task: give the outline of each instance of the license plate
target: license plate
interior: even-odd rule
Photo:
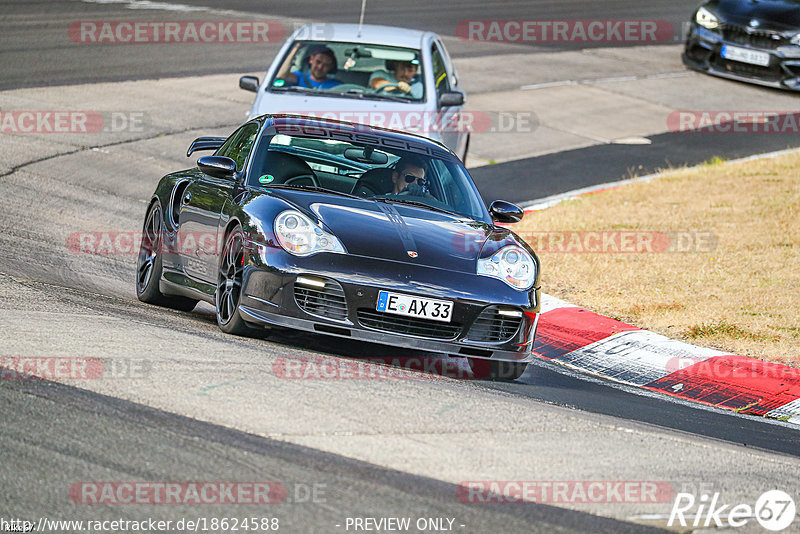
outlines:
[[[727,45],[723,45],[721,52],[723,58],[750,64],[762,66],[768,66],[770,62],[770,55],[764,52],[743,48]]]
[[[444,322],[450,322],[452,317],[453,302],[417,297],[384,291],[380,291],[378,296],[377,311],[400,315],[409,316]]]

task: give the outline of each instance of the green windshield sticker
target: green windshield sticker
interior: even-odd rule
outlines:
[[[281,87],[285,85],[285,80],[281,79],[277,79],[273,82],[273,86],[276,87]]]
[[[271,174],[267,174],[260,177],[259,180],[260,183],[265,184],[271,183],[275,179],[274,176],[270,175]]]

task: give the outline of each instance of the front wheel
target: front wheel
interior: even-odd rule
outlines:
[[[159,284],[162,272],[162,254],[163,220],[161,206],[157,201],[149,210],[145,219],[137,265],[136,292],[139,300],[146,303],[167,307],[182,311],[191,311],[196,305],[198,301],[184,297],[163,295],[160,291]]]
[[[527,363],[502,361],[496,361],[474,358],[470,358],[469,361],[474,378],[480,379],[507,380],[515,380],[521,377],[527,367]]]
[[[218,325],[223,332],[235,335],[248,335],[250,329],[240,315],[238,309],[241,296],[245,258],[244,237],[241,229],[238,225],[227,236],[220,260],[216,293],[216,315]]]

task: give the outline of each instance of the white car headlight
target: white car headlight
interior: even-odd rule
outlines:
[[[275,234],[281,247],[291,254],[298,256],[308,256],[322,252],[328,252],[346,254],[344,247],[335,236],[323,230],[302,213],[295,210],[287,210],[282,212],[275,218],[274,225]]]
[[[800,46],[800,33],[798,33],[791,38],[790,43],[796,45]]]
[[[526,250],[516,245],[507,245],[486,259],[478,259],[477,274],[500,279],[513,288],[522,291],[530,289],[535,282],[537,274],[535,261]]]
[[[704,7],[700,7],[696,13],[695,19],[698,24],[708,29],[714,29],[718,28],[720,24],[719,19],[716,15]]]

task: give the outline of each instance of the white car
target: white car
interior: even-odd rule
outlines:
[[[348,24],[307,24],[297,29],[285,42],[262,82],[255,76],[241,76],[239,87],[257,94],[249,114],[250,118],[265,114],[295,114],[317,118],[328,118],[417,133],[444,144],[464,161],[466,157],[469,141],[470,116],[462,111],[466,96],[459,88],[457,75],[449,55],[439,36],[431,32],[384,26]],[[328,63],[327,72],[314,65],[314,61]]]

